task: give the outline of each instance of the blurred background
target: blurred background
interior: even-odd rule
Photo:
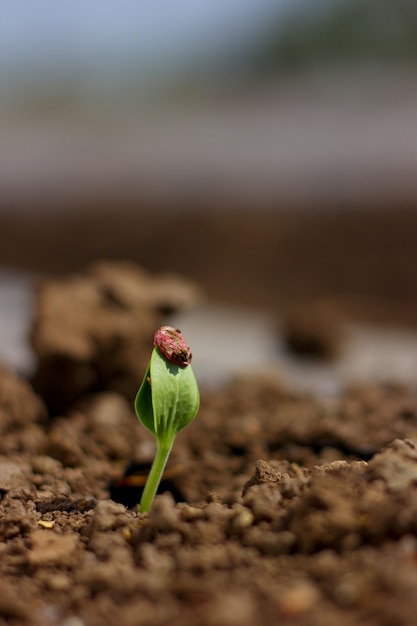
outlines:
[[[289,306],[317,302],[337,307],[346,315],[412,325],[417,322],[417,5],[411,0],[229,0],[152,2],[98,0],[58,3],[51,0],[1,0],[0,11],[0,264],[4,269],[35,273],[60,273],[78,270],[94,259],[133,259],[152,271],[177,271],[199,281],[213,300],[277,313]]]

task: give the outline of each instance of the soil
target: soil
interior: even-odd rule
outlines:
[[[64,210],[64,198],[57,198],[55,211],[47,212],[33,200],[25,211],[0,199],[0,265],[48,275],[78,272],[99,259],[118,260],[130,259],[154,272],[170,271],[195,280],[206,292],[210,300],[281,313],[312,305],[336,309],[336,314],[360,316],[364,320],[417,325],[417,248],[415,241],[417,214],[415,203],[387,204],[382,197],[375,205],[343,205],[340,199],[332,206],[322,208],[315,205],[291,207],[271,198],[271,206],[242,210],[239,202],[225,201],[219,204],[200,196],[179,202],[173,199],[169,205],[154,205],[146,199],[122,203],[119,198],[97,197],[79,207]]]
[[[287,624],[293,626],[359,625],[409,626],[417,622],[417,390],[396,384],[372,385],[365,382],[334,397],[321,398],[286,388],[276,375],[240,378],[221,389],[202,391],[200,412],[192,424],[178,435],[163,482],[150,514],[140,514],[136,506],[154,450],[153,437],[139,424],[132,407],[133,382],[140,383],[139,365],[149,357],[149,329],[161,322],[164,312],[191,305],[202,295],[194,283],[181,278],[147,274],[132,263],[93,265],[80,274],[46,280],[39,286],[32,341],[38,356],[38,368],[32,381],[23,380],[5,369],[0,369],[0,625],[27,626],[146,626],[241,626]],[[294,322],[298,336],[306,336],[322,357],[336,352],[319,319],[306,330]],[[68,393],[62,393],[64,374]]]

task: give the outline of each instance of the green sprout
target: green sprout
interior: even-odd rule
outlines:
[[[168,326],[163,326],[155,333],[153,351],[142,382],[135,400],[135,411],[142,424],[155,436],[157,445],[156,454],[141,499],[139,507],[139,512],[148,512],[151,507],[176,436],[179,432],[193,420],[198,411],[200,399],[197,382],[190,364],[192,356],[189,348],[179,330]]]

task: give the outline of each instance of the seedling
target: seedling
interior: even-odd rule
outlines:
[[[137,416],[143,425],[155,436],[157,445],[155,458],[142,495],[139,507],[139,512],[148,512],[151,507],[176,436],[178,432],[190,423],[194,418],[198,410],[200,398],[197,382],[190,364],[192,355],[180,331],[168,326],[163,326],[155,333],[153,351],[142,382],[135,400],[135,408]]]

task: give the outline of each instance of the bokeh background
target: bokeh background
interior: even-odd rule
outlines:
[[[417,320],[417,79],[417,5],[411,0],[262,0],[141,2],[108,0],[57,2],[52,0],[2,0],[0,10],[0,267],[34,273],[60,273],[78,270],[95,259],[134,259],[150,270],[178,271],[199,281],[213,300],[277,312],[289,305],[325,302],[347,314],[397,323],[415,324]]]

